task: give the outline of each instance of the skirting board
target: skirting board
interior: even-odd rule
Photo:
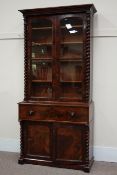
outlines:
[[[13,152],[20,152],[20,141],[18,139],[4,138],[0,138],[0,151]]]
[[[112,147],[108,147],[94,146],[94,159],[97,161],[115,162],[117,162],[117,148]],[[20,152],[20,141],[18,139],[14,139],[0,138],[0,151],[13,152]]]
[[[100,161],[113,162],[117,162],[117,148],[113,147],[108,147],[94,146],[94,158],[96,161]]]

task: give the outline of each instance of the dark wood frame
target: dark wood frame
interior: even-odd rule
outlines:
[[[24,64],[25,68],[24,77],[24,98],[23,102],[19,103],[19,113],[20,129],[21,143],[20,141],[21,152],[19,160],[20,165],[21,164],[27,163],[45,165],[76,169],[80,169],[89,172],[93,161],[93,125],[94,121],[93,116],[92,88],[92,40],[93,16],[96,10],[93,4],[85,4],[87,5],[82,5],[62,7],[47,8],[41,9],[36,9],[20,10],[24,17]],[[59,99],[60,95],[60,88],[59,78],[60,74],[59,65],[60,38],[56,36],[60,35],[59,24],[59,19],[64,17],[67,15],[76,16],[80,15],[83,19],[84,24],[83,33],[83,73],[83,96],[82,100],[77,100],[69,99],[63,101]],[[53,35],[55,36],[53,40],[53,49],[52,53],[53,57],[57,57],[53,61],[53,69],[52,67],[53,75],[53,98],[45,98],[41,99],[37,98],[31,98],[31,64],[30,55],[31,57],[31,51],[30,47],[31,39],[31,19],[34,18],[43,18],[48,19],[53,19]],[[68,125],[75,128],[81,128],[82,136],[82,156],[83,158],[81,162],[77,161],[69,161],[71,160],[63,161],[56,161],[56,151],[55,146],[57,142],[56,137],[56,129],[62,126],[67,127]],[[40,159],[38,156],[33,158],[26,154],[26,148],[28,137],[26,133],[26,127],[32,123],[46,125],[49,127],[51,126],[51,150],[52,160],[48,160],[45,158]],[[56,73],[56,77],[54,76]]]

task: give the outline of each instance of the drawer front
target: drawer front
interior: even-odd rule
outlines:
[[[19,120],[40,120],[57,121],[61,121],[78,122],[88,122],[88,108],[80,107],[69,107],[63,106],[65,107],[57,106],[53,106],[49,107],[47,106],[31,105],[19,105]]]

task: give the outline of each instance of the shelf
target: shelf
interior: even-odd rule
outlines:
[[[82,81],[76,81],[64,80],[60,80],[60,83],[82,83]]]
[[[64,44],[83,44],[83,41],[79,41],[75,42],[61,42],[62,46]]]
[[[45,30],[52,29],[52,27],[33,27],[32,30]],[[82,28],[84,26],[82,25],[73,25],[72,28],[76,27],[77,28]],[[67,29],[67,27],[65,26],[61,26],[62,29]]]
[[[44,42],[40,43],[32,42],[32,46],[36,46],[47,45],[52,45],[54,43],[50,42]]]
[[[83,25],[72,25],[70,29],[75,28],[73,27],[79,28],[83,27]],[[62,30],[64,28],[68,29],[67,28],[66,26],[61,26]]]
[[[47,45],[52,45],[54,43],[50,42],[32,42],[32,46],[36,46]],[[62,45],[66,45],[73,44],[71,45],[76,44],[83,44],[83,41],[68,41],[66,42],[61,42]]]
[[[31,58],[31,60],[38,61],[52,61],[52,58],[47,58],[37,57],[35,58]]]
[[[61,57],[60,61],[63,62],[82,62],[82,59],[75,59],[77,58],[74,59],[70,58],[72,59],[68,58],[70,59],[64,58],[62,59]]]
[[[32,30],[45,30],[52,29],[52,27],[33,27]]]
[[[37,83],[52,83],[52,80],[32,80],[32,82]]]
[[[63,62],[82,62],[82,58],[61,58],[60,61]],[[54,59],[50,58],[31,58],[32,62],[33,60],[36,61],[52,61]]]

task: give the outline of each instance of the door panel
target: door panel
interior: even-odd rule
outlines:
[[[50,158],[48,159],[52,158],[52,146],[51,148],[52,141],[52,137],[51,132],[52,134],[51,129],[52,131],[50,124],[37,122],[27,122],[25,126],[25,135],[27,139],[25,140],[26,144],[26,148],[25,146],[26,151],[26,155],[34,157],[39,157]]]
[[[79,126],[69,125],[71,124],[67,125],[68,124],[64,125],[60,124],[62,125],[57,125],[56,130],[56,160],[59,161],[70,161],[81,162],[83,159],[83,131],[81,127]]]

